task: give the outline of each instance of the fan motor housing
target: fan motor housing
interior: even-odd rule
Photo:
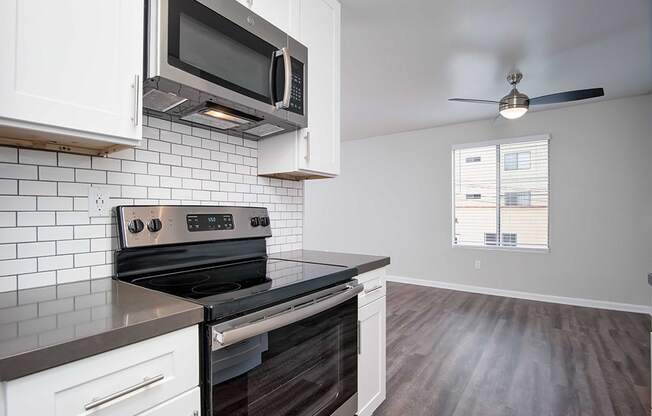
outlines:
[[[511,108],[529,108],[529,98],[526,94],[521,93],[514,87],[511,92],[500,100],[499,107],[500,111]]]

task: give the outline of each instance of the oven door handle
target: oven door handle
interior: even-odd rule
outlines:
[[[355,283],[347,284],[316,293],[305,297],[255,313],[247,317],[239,318],[233,321],[215,325],[211,328],[212,336],[212,351],[288,325],[302,320],[334,307],[358,295],[363,289],[363,285]]]

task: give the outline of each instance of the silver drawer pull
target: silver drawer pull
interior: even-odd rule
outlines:
[[[364,291],[365,295],[373,292],[383,288],[383,285],[379,285],[367,290]]]
[[[111,394],[101,398],[95,400],[83,406],[86,411],[87,411],[95,408],[117,399],[121,397],[155,383],[164,379],[164,375],[162,374],[150,378],[146,377],[142,382],[126,388],[120,391]]]

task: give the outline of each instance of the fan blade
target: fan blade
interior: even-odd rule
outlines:
[[[500,104],[500,102],[499,101],[485,100],[471,99],[455,98],[451,98],[447,100],[449,101],[460,102],[472,103],[489,104]]]
[[[591,88],[593,89],[588,89],[569,91],[553,94],[532,98],[529,101],[530,105],[537,105],[558,103],[581,100],[604,96],[604,92],[603,88]]]

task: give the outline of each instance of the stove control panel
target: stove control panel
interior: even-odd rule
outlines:
[[[233,214],[188,214],[186,217],[188,231],[192,232],[201,231],[228,230],[234,230]]]
[[[124,248],[207,241],[250,238],[263,238],[271,236],[270,220],[266,208],[254,207],[192,206],[118,206],[116,210],[118,219],[117,223],[120,248]]]

